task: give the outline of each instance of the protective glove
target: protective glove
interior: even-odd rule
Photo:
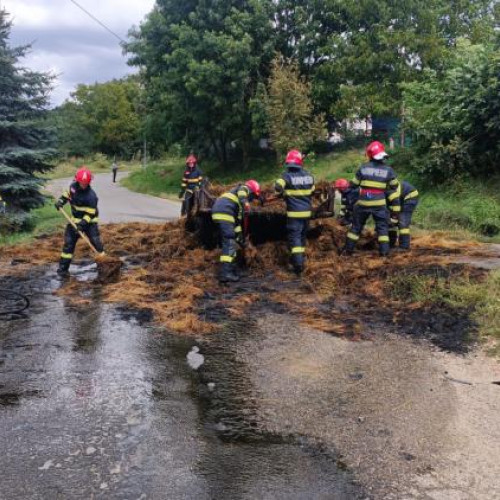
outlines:
[[[390,215],[391,223],[396,224],[398,223],[399,219],[399,213],[395,212],[391,212]]]
[[[80,232],[84,232],[88,224],[85,220],[82,220],[76,224],[77,228]]]
[[[64,204],[63,200],[60,199],[56,201],[54,205],[57,210],[59,210],[63,208]]]
[[[182,198],[184,195],[184,190],[181,190],[178,195],[178,198],[181,199],[182,199]]]

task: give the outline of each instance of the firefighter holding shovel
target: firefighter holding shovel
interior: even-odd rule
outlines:
[[[95,192],[90,185],[92,179],[92,175],[89,169],[82,167],[77,171],[74,181],[70,186],[68,190],[64,192],[55,204],[56,209],[61,211],[64,205],[69,202],[72,216],[65,230],[64,237],[64,244],[59,263],[57,273],[61,275],[67,275],[73,256],[77,241],[81,237],[86,237],[99,255],[103,253],[103,245],[100,238],[98,223],[98,198]]]

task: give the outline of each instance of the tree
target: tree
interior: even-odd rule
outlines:
[[[161,0],[140,29],[131,33],[132,40],[126,48],[132,55],[131,64],[145,65],[144,75],[149,95],[148,104],[149,113],[158,116],[153,122],[160,125],[164,140],[169,143],[184,142],[187,147],[214,152],[221,164],[228,164],[230,144],[235,144],[242,150],[244,163],[248,160],[252,135],[252,120],[250,103],[256,92],[259,82],[265,81],[274,49],[271,24],[270,3],[256,0],[218,2]]]
[[[55,112],[60,141],[60,148],[67,154],[85,155],[91,152],[101,152],[109,155],[130,156],[135,150],[140,148],[141,140],[141,118],[139,114],[140,86],[135,77],[129,77],[124,79],[89,85],[80,84],[72,94],[71,99],[62,104]]]
[[[492,45],[473,45],[467,40],[458,40],[457,49],[442,73],[430,70],[426,72],[423,81],[404,85],[404,100],[407,113],[406,127],[412,138],[416,158],[413,166],[434,181],[443,182],[458,175],[491,175],[500,171],[500,50]]]
[[[310,97],[311,91],[311,85],[299,73],[299,68],[296,62],[285,64],[279,55],[273,62],[267,98],[267,114],[269,118],[269,127],[272,144],[279,156],[283,156],[286,151],[293,148],[304,151],[316,141],[325,138],[326,133],[324,116],[314,114],[313,105]]]
[[[42,205],[45,201],[40,191],[42,180],[36,175],[45,172],[53,167],[49,162],[57,154],[53,146],[54,131],[47,127],[46,118],[49,92],[53,78],[50,74],[29,71],[18,66],[19,59],[25,55],[31,46],[9,47],[8,40],[11,28],[11,23],[5,10],[0,10],[0,190],[12,212],[17,210],[19,219],[24,220],[22,213]]]

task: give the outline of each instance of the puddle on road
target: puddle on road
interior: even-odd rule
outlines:
[[[194,344],[193,339],[172,335],[143,323],[149,313],[118,308],[98,302],[98,290],[91,290],[88,303],[78,306],[51,294],[61,283],[51,271],[11,280],[10,285],[30,296],[32,304],[25,317],[0,322],[0,444],[1,490],[9,499],[71,497],[76,490],[84,498],[199,498],[204,499],[265,498],[365,498],[348,473],[340,471],[334,455],[317,449],[309,443],[267,432],[253,419],[254,405],[245,366],[237,363],[231,353],[237,338],[226,338],[207,349],[203,343]],[[92,267],[76,269],[77,279],[92,279]],[[233,325],[247,333],[246,325]]]

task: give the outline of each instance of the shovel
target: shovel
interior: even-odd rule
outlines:
[[[95,259],[97,266],[98,274],[100,282],[109,281],[119,277],[120,270],[123,263],[118,259],[107,255],[103,252],[98,252],[86,234],[79,230],[76,224],[66,212],[63,208],[57,210],[68,220],[66,221],[76,230],[79,235],[87,244],[95,255]]]

